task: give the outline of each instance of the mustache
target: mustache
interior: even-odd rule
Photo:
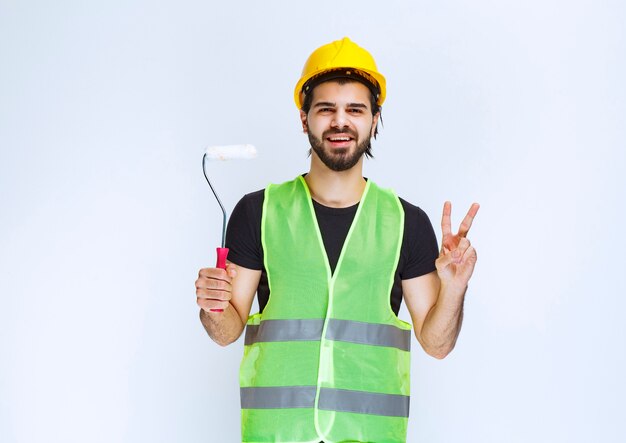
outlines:
[[[353,130],[349,128],[344,128],[346,129],[330,129],[323,132],[322,137],[324,139],[325,139],[331,135],[338,134],[347,134],[351,136],[352,138],[356,139],[358,138],[358,134]]]

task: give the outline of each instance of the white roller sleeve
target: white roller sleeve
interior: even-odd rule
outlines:
[[[206,153],[207,159],[212,160],[218,160],[222,161],[238,159],[251,159],[256,157],[257,153],[256,148],[250,144],[242,144],[240,145],[214,146],[207,148]]]

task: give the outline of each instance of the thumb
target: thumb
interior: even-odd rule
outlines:
[[[237,273],[236,267],[233,265],[229,263],[226,268],[227,274],[232,278],[236,277]]]
[[[435,265],[438,271],[442,270],[454,262],[455,258],[454,258],[452,253],[448,252],[449,253],[443,254],[435,261]]]

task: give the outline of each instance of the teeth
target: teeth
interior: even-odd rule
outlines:
[[[351,139],[348,137],[337,137],[333,138],[330,138],[331,141],[348,141]]]

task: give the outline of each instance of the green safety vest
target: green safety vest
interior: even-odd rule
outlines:
[[[270,294],[269,300],[263,312],[250,316],[247,324],[243,358],[240,369],[242,421],[242,442],[405,442],[409,410],[411,325],[400,320],[391,309],[389,300],[401,247],[404,223],[404,211],[398,198],[392,191],[382,189],[368,181],[339,258],[335,271],[331,273],[308,188],[304,179],[300,177],[280,185],[270,185],[265,192],[262,220],[262,242]]]

